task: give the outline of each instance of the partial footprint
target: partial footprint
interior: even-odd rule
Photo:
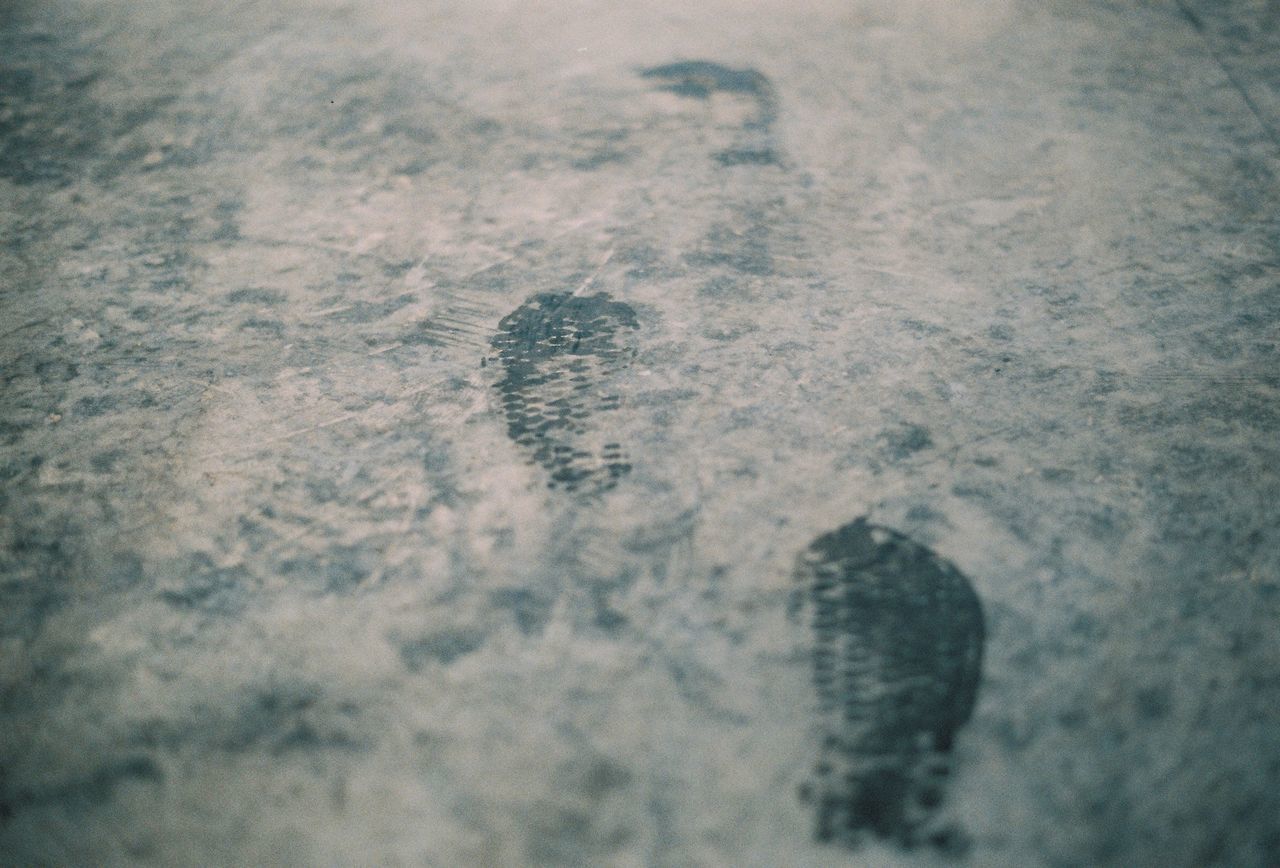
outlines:
[[[971,716],[981,672],[985,628],[980,602],[964,574],[928,549],[891,530],[872,525],[862,518],[815,539],[797,562],[797,611],[806,609],[813,635],[812,676],[817,692],[821,741],[813,777],[801,792],[814,805],[818,840],[854,845],[867,832],[909,847],[926,841],[949,849],[962,845],[962,835],[937,823],[954,737]]]
[[[530,452],[532,459],[550,473],[549,486],[590,495],[609,490],[631,469],[614,429],[608,425],[609,415],[619,407],[620,397],[614,388],[617,374],[633,357],[629,331],[639,328],[634,309],[602,293],[590,296],[546,293],[535,295],[503,319],[491,343],[502,367],[502,377],[496,387],[501,395],[509,437]]]
[[[730,147],[715,153],[713,158],[725,166],[748,164],[769,165],[781,163],[779,153],[773,142],[772,129],[777,116],[777,99],[768,78],[754,69],[733,69],[710,61],[682,61],[641,70],[642,77],[662,82],[661,89],[686,97],[707,100],[717,93],[745,96],[754,103],[755,113],[743,122],[739,139]]]

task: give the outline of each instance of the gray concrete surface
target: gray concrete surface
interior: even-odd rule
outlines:
[[[361,3],[9,0],[0,13],[0,863],[18,865],[1275,865],[1280,859],[1280,361],[1279,7],[1273,2],[790,1]],[[812,777],[826,738],[928,693],[935,718],[950,701],[945,793],[920,836],[855,828],[821,841]],[[549,320],[510,318],[541,295],[596,315],[590,353],[545,344]],[[893,609],[886,621],[803,582],[825,574]],[[971,715],[958,688],[960,648],[983,655]],[[830,534],[862,517],[899,537]],[[946,637],[967,586],[982,610]],[[821,667],[841,656],[842,712]],[[880,545],[871,574],[854,553]]]

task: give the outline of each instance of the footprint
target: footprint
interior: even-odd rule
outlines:
[[[621,403],[615,387],[616,375],[629,364],[634,352],[628,331],[639,328],[633,308],[602,293],[590,296],[547,293],[536,294],[502,320],[491,344],[502,367],[502,376],[496,385],[502,401],[509,436],[549,473],[549,486],[587,495],[600,494],[612,488],[631,468],[617,436],[608,427],[607,418]]]
[[[777,279],[804,270],[807,258],[802,234],[794,231],[803,218],[787,204],[805,197],[806,177],[787,161],[777,133],[780,99],[769,78],[752,67],[734,68],[706,60],[684,60],[638,70],[655,89],[711,104],[690,135],[671,148],[684,165],[692,154],[710,156],[708,172],[696,175],[709,195],[676,203],[684,217],[696,216],[705,228],[698,240],[681,245],[680,260],[699,274],[699,294],[711,299],[742,298],[784,292]]]
[[[641,70],[642,77],[660,82],[660,89],[685,97],[707,100],[717,93],[745,96],[754,103],[755,113],[742,122],[740,138],[731,146],[713,154],[713,158],[723,166],[748,165],[780,165],[781,159],[773,141],[772,130],[777,117],[777,101],[774,90],[767,77],[754,69],[733,69],[710,61],[682,61]]]
[[[776,100],[773,89],[767,77],[753,69],[733,69],[710,61],[682,61],[648,68],[641,71],[643,77],[663,82],[660,88],[682,96],[705,99],[716,93],[743,94],[754,100],[758,108],[757,116],[743,125],[749,129],[769,129],[776,118]]]
[[[820,739],[819,754],[812,778],[802,788],[802,796],[814,806],[817,839],[855,846],[866,833],[910,847],[925,841],[951,850],[963,845],[963,834],[937,822],[954,739],[971,715],[981,674],[984,628],[981,605],[966,576],[928,549],[894,531],[875,526],[862,518],[815,539],[797,561],[794,615],[806,610],[813,634],[812,675],[818,698]]]

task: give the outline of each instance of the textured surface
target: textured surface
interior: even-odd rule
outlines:
[[[1275,3],[971,0],[517,3],[20,0],[0,5],[0,862],[23,864],[836,865],[1267,866],[1280,848],[1280,258]],[[951,746],[939,815],[913,835],[815,836],[814,759],[832,719],[815,684],[812,622],[788,617],[797,556],[861,515],[963,574],[982,603],[986,641],[976,705]]]

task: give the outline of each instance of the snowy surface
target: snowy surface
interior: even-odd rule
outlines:
[[[1280,15],[1274,3],[765,0],[349,3],[17,0],[0,6],[0,860],[3,864],[778,866],[1269,866],[1280,851],[1280,86]],[[824,734],[812,625],[793,611],[802,551],[859,517],[904,535],[967,579],[985,614],[983,673],[972,715],[956,735],[939,819],[955,831],[946,847],[863,834],[820,842],[804,791]],[[609,353],[557,377],[533,343],[504,359],[501,324],[540,294],[608,311]],[[519,440],[532,406],[582,409],[581,422],[548,422],[558,454]],[[606,484],[551,486],[564,467]]]

